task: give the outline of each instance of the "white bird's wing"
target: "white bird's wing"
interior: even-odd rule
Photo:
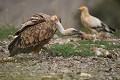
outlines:
[[[88,25],[92,28],[93,27],[94,28],[95,27],[99,27],[97,26],[102,27],[101,24],[101,22],[98,18],[91,16],[85,19],[85,20],[87,24]]]
[[[109,27],[103,22],[98,19],[98,18],[91,16],[85,20],[87,25],[88,25],[93,29],[94,29],[99,32],[102,31],[106,32],[113,33],[115,30]]]
[[[105,30],[106,31],[110,33],[114,33],[115,31],[116,30],[112,28],[107,26],[104,22],[101,21],[101,23]]]

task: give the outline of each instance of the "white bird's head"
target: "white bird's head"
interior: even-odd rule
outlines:
[[[88,11],[88,8],[85,6],[83,6],[79,8],[81,12],[82,11]]]

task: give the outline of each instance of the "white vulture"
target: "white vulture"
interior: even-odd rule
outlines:
[[[115,30],[109,27],[103,22],[97,18],[93,16],[90,15],[89,12],[88,8],[85,6],[83,6],[79,8],[81,12],[81,21],[84,26],[90,30],[93,34],[97,34],[101,32],[113,33]]]
[[[79,34],[79,30],[78,32],[77,30],[73,28],[69,28],[65,30],[64,29],[62,25],[59,20],[59,19],[56,15],[52,16],[50,16],[44,13],[38,13],[34,15],[32,15],[34,16],[30,18],[32,19],[27,20],[23,25],[22,23],[22,27],[13,35],[17,37],[9,44],[8,49],[10,53],[10,57],[11,57],[17,54],[22,53],[38,52],[41,50],[44,45],[48,43],[55,33],[58,28],[58,31],[63,35],[74,35]]]

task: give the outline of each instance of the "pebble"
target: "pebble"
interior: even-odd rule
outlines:
[[[91,74],[85,73],[81,73],[80,76],[85,77],[91,77]]]

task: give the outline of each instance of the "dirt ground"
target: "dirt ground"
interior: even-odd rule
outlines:
[[[66,57],[57,57],[49,56],[49,57],[45,55],[37,54],[33,54],[29,53],[31,54],[20,54],[15,56],[16,60],[12,62],[1,62],[0,65],[0,80],[120,80],[120,58],[118,57],[119,58],[115,60],[107,58],[99,57],[93,57],[95,56],[87,57],[76,56]],[[1,58],[5,57],[9,55],[9,51],[8,53],[7,47],[10,42],[11,41],[1,41],[0,44],[0,58]]]

